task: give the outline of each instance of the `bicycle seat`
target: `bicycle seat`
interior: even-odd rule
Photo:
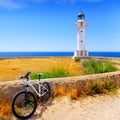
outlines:
[[[43,73],[38,73],[38,77],[39,76],[43,75]]]

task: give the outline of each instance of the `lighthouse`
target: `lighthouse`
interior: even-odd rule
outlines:
[[[78,50],[74,51],[74,57],[87,57],[88,56],[88,52],[85,47],[86,47],[85,37],[86,33],[85,35],[86,28],[86,24],[85,15],[84,16],[83,12],[80,12],[78,15],[77,21],[76,22],[77,36],[77,49]]]

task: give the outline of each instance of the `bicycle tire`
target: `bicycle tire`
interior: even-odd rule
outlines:
[[[44,102],[44,103],[47,102],[51,95],[51,89],[50,89],[50,86],[48,82],[43,82],[42,85],[45,86],[41,88],[42,95],[45,91],[46,93],[43,96],[41,96],[41,101]],[[46,92],[46,89],[47,89],[47,92]],[[45,87],[45,88],[44,88]],[[45,89],[46,88],[46,89]]]
[[[22,91],[18,93],[14,98],[12,102],[12,111],[15,117],[16,117],[23,120],[30,118],[34,113],[36,110],[37,106],[37,102],[35,96],[30,92],[31,91],[27,92],[27,101],[26,103],[25,96],[26,92],[24,91]]]

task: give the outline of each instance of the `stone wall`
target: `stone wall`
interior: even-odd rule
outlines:
[[[52,98],[59,96],[62,96],[67,95],[74,99],[78,99],[77,98],[84,95],[85,93],[86,86],[89,86],[93,84],[94,82],[99,81],[103,82],[107,81],[111,81],[112,80],[115,84],[116,82],[117,87],[120,88],[120,71],[116,71],[118,72],[113,72],[100,74],[88,75],[83,76],[69,77],[62,78],[46,79],[41,81],[46,81],[50,83],[52,94],[51,93]],[[0,83],[0,103],[2,106],[2,103],[6,101],[8,106],[10,107],[12,98],[21,90],[24,90],[24,85],[21,85],[19,80],[15,80],[17,81],[1,82]],[[0,114],[2,109],[3,111],[3,107],[0,108]],[[5,114],[7,113],[2,113]]]
[[[90,86],[89,87],[96,82],[103,82],[107,81],[105,82],[109,81],[112,82],[116,84],[117,88],[120,88],[120,71],[116,72],[114,72],[99,74],[90,75],[80,76],[74,77],[60,78],[48,80],[48,83],[49,81],[51,86],[52,92],[53,97],[57,96],[70,95],[72,97],[78,97],[83,96],[84,93],[82,92],[85,92],[86,86]]]
[[[112,72],[100,74],[89,75],[79,76],[72,77],[58,78],[46,79],[42,80],[42,82],[45,81],[49,82],[51,87],[52,95],[53,97],[59,95],[59,94],[63,94],[63,95],[67,93],[69,88],[69,90],[74,89],[82,90],[85,84],[92,81],[108,80],[112,80],[116,82],[118,89],[120,86],[120,71],[116,71],[118,72]],[[17,81],[1,82],[0,83],[0,98],[2,94],[4,96],[6,96],[10,98],[12,98],[15,94],[21,90],[24,90],[24,84],[23,86],[19,80],[15,80]],[[59,93],[58,95],[57,90],[59,89],[61,89],[59,88],[64,89],[64,93]]]

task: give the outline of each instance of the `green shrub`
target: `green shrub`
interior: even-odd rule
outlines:
[[[30,79],[33,79],[31,80],[35,79],[39,79],[39,77],[37,73],[31,73],[30,75]]]
[[[106,62],[103,67],[103,71],[106,72],[112,72],[118,70],[113,63],[109,62]]]
[[[99,60],[97,60],[94,58],[91,59],[87,61],[85,61],[83,62],[84,72],[86,74],[90,74],[101,73],[108,72],[112,72],[117,70],[116,66],[111,62],[103,62]]]
[[[80,58],[76,57],[75,56],[75,60],[74,58],[75,62],[80,62]]]
[[[115,82],[111,81],[105,81],[105,89],[109,91],[107,92],[116,92],[117,86]]]
[[[61,68],[62,69],[58,69],[50,71],[43,73],[43,76],[42,74],[41,79],[48,78],[52,78],[65,77],[69,76],[69,73],[65,70]],[[30,77],[32,79],[38,79],[38,75],[36,73],[32,73]]]
[[[115,93],[117,89],[117,85],[115,81],[111,80],[107,80],[103,81],[99,80],[95,80],[95,81],[88,82],[85,87],[85,94],[87,95],[91,95],[105,93],[109,93],[110,92]]]
[[[85,87],[85,91],[86,95],[90,95],[103,93],[102,84],[101,83],[96,81],[92,81],[91,83],[88,82]]]

